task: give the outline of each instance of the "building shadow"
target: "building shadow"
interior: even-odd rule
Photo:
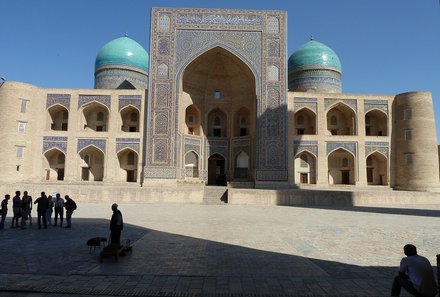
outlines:
[[[126,224],[122,233],[122,240],[130,239],[133,245],[133,253],[119,258],[117,262],[113,258],[104,259],[103,263],[99,263],[99,251],[90,253],[86,242],[89,238],[99,236],[108,236],[108,220],[100,219],[74,219],[73,229],[52,228],[39,230],[35,227],[24,230],[9,229],[0,233],[0,252],[6,256],[0,267],[0,292],[31,292],[67,294],[130,296],[157,296],[182,296],[178,294],[194,294],[189,296],[226,296],[223,294],[242,294],[229,296],[279,295],[288,296],[308,295],[331,296],[386,296],[389,292],[391,280],[398,267],[378,266],[362,266],[295,255],[293,251],[289,253],[280,253],[164,232],[134,225]]]

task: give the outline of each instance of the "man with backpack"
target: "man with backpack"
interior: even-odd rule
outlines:
[[[74,211],[75,210],[77,209],[77,206],[73,199],[72,199],[67,195],[65,195],[65,202],[64,206],[66,210],[66,216],[67,226],[64,228],[71,228],[71,218]]]

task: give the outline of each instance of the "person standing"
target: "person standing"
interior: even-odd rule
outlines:
[[[48,207],[48,199],[44,192],[41,192],[41,196],[36,199],[34,203],[34,204],[38,204],[37,207],[38,227],[40,230],[41,228],[41,220],[43,221],[43,225],[45,229],[47,229],[47,225],[46,214]]]
[[[26,224],[26,220],[30,219],[30,225],[32,226],[31,212],[32,206],[32,197],[28,195],[28,192],[26,191],[23,192],[22,203],[22,213],[21,226],[23,229]]]
[[[65,202],[64,206],[66,210],[66,216],[67,226],[64,228],[71,228],[71,218],[74,211],[75,209],[76,211],[77,206],[73,199],[72,199],[67,195],[65,195]]]
[[[61,197],[59,193],[57,193],[54,205],[55,207],[55,219],[54,226],[57,226],[57,220],[59,215],[60,221],[60,226],[61,228],[63,224],[64,208],[64,199],[62,198]]]
[[[51,224],[51,219],[53,211],[54,205],[53,197],[50,194],[48,197],[48,207],[46,213],[46,220],[48,225],[50,226],[52,223]]]
[[[122,213],[118,210],[118,206],[115,202],[112,206],[113,214],[111,218],[110,225],[111,236],[111,240],[110,240],[112,245],[120,245],[120,240],[121,232],[123,228],[123,222]]]
[[[20,191],[16,191],[15,194],[15,195],[12,200],[13,216],[11,227],[12,228],[18,227],[18,221],[21,216],[21,209],[22,201],[20,197]],[[14,223],[15,221],[15,225],[14,227]]]
[[[411,244],[404,245],[404,253],[407,257],[402,258],[401,263],[400,261],[399,275],[394,278],[391,292],[391,296],[400,296],[400,292],[402,287],[411,294],[418,297],[434,297],[437,293],[437,284],[436,284],[432,267],[428,259],[417,254],[417,250],[415,246]]]
[[[2,200],[1,205],[1,209],[0,213],[1,215],[0,226],[0,230],[3,230],[4,228],[4,223],[7,215],[8,209],[8,200],[10,199],[10,195],[8,194],[6,194],[4,199]]]

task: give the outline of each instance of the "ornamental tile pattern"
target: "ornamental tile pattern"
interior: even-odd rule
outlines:
[[[317,111],[317,103],[309,102],[295,102],[294,104],[294,108],[295,112],[296,112],[303,108],[307,108],[315,112],[316,115]]]
[[[350,152],[355,156],[357,155],[356,153],[356,149],[357,143],[355,142],[327,142],[326,145],[327,145],[326,152],[328,156],[329,154],[337,149],[342,148]]]
[[[119,95],[119,111],[120,111],[124,108],[130,105],[133,106],[139,110],[140,113],[141,109],[142,95]]]
[[[268,46],[267,44],[268,50],[268,56],[271,57],[279,57],[280,55],[280,43],[279,39],[268,39]]]
[[[386,100],[364,100],[364,110],[365,114],[370,111],[374,109],[377,109],[382,111],[386,114],[388,115],[388,101]]]
[[[79,95],[78,105],[78,109],[92,102],[96,102],[100,103],[104,105],[110,110],[111,108],[111,96],[109,95]]]
[[[207,156],[211,156],[217,153],[218,154],[222,155],[225,159],[226,164],[228,164],[228,157],[229,141],[227,140],[215,140],[209,139],[207,143],[206,144],[206,148]]]
[[[70,103],[71,95],[69,94],[47,94],[46,107],[46,109],[49,109],[50,107],[58,104],[64,107],[69,111],[70,109]]]
[[[316,141],[294,141],[294,145],[293,152],[294,156],[295,156],[304,151],[307,151],[314,155],[316,157],[318,157],[318,142]]]
[[[260,76],[259,70],[261,67],[260,57],[257,53],[261,52],[261,33],[259,32],[222,31],[177,30],[176,43],[177,43],[176,54],[176,72],[178,73],[192,60],[208,50],[217,46],[221,46],[243,60],[247,61],[248,66],[255,71],[257,75]]]
[[[67,154],[67,145],[68,139],[67,137],[47,136],[43,136],[43,154],[54,148],[58,149],[64,153],[65,154]]]
[[[178,88],[183,71],[194,59],[212,48],[221,47],[234,55],[249,67],[255,76],[257,101],[257,125],[255,165],[257,170],[282,170],[278,175],[287,180],[287,133],[285,127],[287,120],[286,49],[286,13],[281,11],[229,10],[162,8],[154,8],[152,12],[151,41],[153,45],[151,54],[150,87],[148,102],[147,125],[145,150],[147,157],[145,170],[152,173],[146,174],[146,178],[160,178],[159,174],[164,174],[163,178],[169,178],[176,175],[177,160],[183,157],[185,146],[181,146],[178,130],[179,109]],[[168,123],[166,129],[156,129],[157,115],[167,112]],[[274,71],[268,70],[271,65],[278,67],[278,79],[269,82],[268,77],[275,78]],[[266,121],[270,122],[274,134],[267,134]],[[230,147],[220,149],[227,157]],[[209,150],[212,146],[205,146],[202,150]],[[260,177],[270,177],[263,172]],[[168,20],[165,15],[170,19],[168,31]],[[202,155],[209,156],[205,151]]]
[[[116,142],[119,143],[141,143],[140,138],[116,138]]]
[[[128,148],[134,151],[139,155],[140,149],[140,144],[138,143],[117,143],[116,146],[116,153],[118,153]]]
[[[251,154],[251,151],[250,138],[246,138],[248,139],[233,139],[232,142],[233,156],[235,157],[242,151],[246,153],[250,158]]]
[[[78,153],[85,148],[89,146],[94,146],[101,150],[105,155],[106,151],[106,140],[104,139],[78,139],[77,146],[77,153]]]
[[[187,136],[184,138],[185,148],[184,152],[185,156],[188,152],[192,151],[196,152],[199,157],[200,157],[201,153],[201,138],[189,137]]]
[[[378,152],[383,154],[388,160],[389,156],[389,143],[387,142],[365,142],[365,157],[367,157],[371,154],[375,152]]]
[[[325,105],[325,109],[328,110],[328,109],[333,107],[334,105],[338,103],[342,103],[348,106],[357,114],[357,100],[355,99],[339,99],[325,98],[324,103]]]

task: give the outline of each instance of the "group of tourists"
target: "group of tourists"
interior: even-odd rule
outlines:
[[[71,228],[71,221],[72,215],[77,206],[74,200],[67,195],[65,195],[63,199],[59,193],[55,193],[54,196],[45,194],[45,192],[41,192],[41,195],[34,201],[27,191],[24,191],[22,197],[20,191],[16,191],[15,195],[12,199],[12,209],[13,213],[12,217],[11,228],[16,228],[25,229],[27,225],[32,226],[32,211],[33,205],[37,205],[37,217],[38,229],[45,228],[52,225],[52,216],[54,212],[54,221],[53,226],[58,226],[58,218],[59,220],[59,226],[63,228],[64,208],[66,212],[66,224],[65,228]],[[0,224],[0,230],[4,229],[4,226],[8,211],[8,203],[11,198],[7,193],[1,203],[1,208],[0,213],[1,217]]]

